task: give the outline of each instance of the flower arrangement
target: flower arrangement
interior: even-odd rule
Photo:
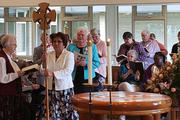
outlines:
[[[173,102],[173,105],[176,105],[176,97],[179,90],[180,92],[180,81],[177,80],[180,78],[180,58],[175,54],[173,54],[172,59],[172,63],[168,62],[167,61],[163,67],[157,72],[147,81],[146,90],[149,92],[151,92],[163,94],[167,95],[171,97]]]

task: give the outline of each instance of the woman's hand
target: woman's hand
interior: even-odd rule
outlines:
[[[44,70],[44,74],[46,77],[50,76],[54,76],[54,73],[53,72],[48,70]]]
[[[86,61],[81,61],[80,64],[80,66],[86,66],[87,65]]]
[[[140,79],[140,74],[139,70],[137,70],[135,75],[135,79],[138,80]]]
[[[24,75],[24,72],[23,71],[19,71],[17,72],[19,77],[20,77]]]
[[[133,70],[131,69],[129,69],[127,73],[129,74],[127,75],[129,75],[133,73]]]
[[[38,84],[33,84],[32,87],[34,89],[39,89],[40,85]]]
[[[75,61],[75,66],[80,66],[80,62],[79,61]]]

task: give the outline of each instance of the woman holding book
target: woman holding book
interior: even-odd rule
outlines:
[[[138,55],[137,60],[142,61],[144,61],[146,58],[146,53],[142,45],[140,45],[140,43],[135,41],[133,38],[133,37],[132,33],[128,32],[124,32],[123,36],[122,36],[124,40],[124,42],[120,47],[118,53],[119,59],[117,56],[117,61],[121,63],[123,62],[124,64],[124,60],[127,60],[125,59],[120,59],[125,57],[122,57],[124,54],[126,57],[129,50],[134,50],[136,51]]]
[[[16,118],[16,120],[19,120],[24,119],[29,120],[30,118],[30,116],[28,116],[29,110],[28,112],[27,110],[24,115],[24,109],[26,107],[23,103],[23,105],[19,105],[22,104],[21,95],[21,81],[20,77],[24,74],[23,73],[19,68],[17,64],[11,58],[13,53],[14,53],[17,46],[16,39],[14,35],[6,34],[1,39],[1,43],[3,48],[0,51],[0,104],[0,119],[3,120],[12,120]]]
[[[120,78],[121,78],[120,80],[121,82],[118,87],[118,90],[133,92],[141,91],[139,86],[138,86],[140,83],[140,72],[139,70],[135,71],[135,72],[134,74],[133,69],[130,68],[130,62],[135,62],[138,56],[135,50],[129,50],[127,54],[127,63],[121,65],[120,68]]]
[[[80,60],[80,61],[76,59],[75,61],[75,65],[74,70],[72,74],[74,85],[75,94],[86,92],[90,91],[88,90],[90,89],[82,84],[88,82],[87,78],[88,79],[88,48],[87,41],[88,37],[88,33],[87,29],[83,27],[79,27],[77,30],[77,43],[71,44],[68,46],[68,50],[72,52],[76,52],[86,56],[85,60]],[[95,76],[95,74],[94,69],[98,68],[100,65],[100,63],[97,50],[96,45],[92,44],[92,78],[96,77]]]
[[[74,87],[72,80],[72,76],[71,76],[74,66],[74,57],[73,53],[70,52],[65,49],[67,45],[68,42],[63,33],[59,32],[55,34],[52,40],[52,45],[55,51],[50,52],[42,56],[44,57],[42,59],[43,61],[46,56],[47,60],[47,70],[43,72],[45,76],[48,77],[48,85],[49,93],[50,99],[49,97],[50,117],[54,120],[58,120],[56,119],[65,120],[75,120],[79,119],[78,116],[77,112],[73,110],[71,99],[74,94],[73,86]]]

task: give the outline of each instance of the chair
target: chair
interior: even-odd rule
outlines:
[[[176,107],[171,107],[171,120],[177,120],[177,112],[179,112],[180,111],[180,107],[178,106]]]

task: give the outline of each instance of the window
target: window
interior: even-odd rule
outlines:
[[[30,17],[30,8],[28,7],[17,7],[13,8],[9,8],[9,14],[8,12],[9,17]]]
[[[118,46],[119,44],[118,48],[119,50],[119,46],[124,43],[124,41],[122,37],[123,33],[127,31],[132,32],[132,6],[118,6]]]
[[[0,29],[1,27],[0,31],[0,35],[2,35],[4,32],[4,8],[0,8]]]
[[[151,33],[154,33],[156,35],[156,39],[163,44],[164,44],[164,21],[156,20],[152,20],[154,21],[135,21],[135,36],[134,36],[136,41],[140,41],[138,42],[142,41],[141,37],[141,33],[143,30],[147,30]]]
[[[73,6],[67,6],[69,7],[65,7],[65,17],[88,17],[88,6],[75,6],[71,7]]]
[[[105,6],[93,6],[93,27],[94,27],[100,30],[100,36],[101,40],[105,41],[106,40],[105,35],[105,27],[106,29],[105,24],[106,11],[105,8],[106,10]]]
[[[17,43],[16,54],[22,56],[28,56],[32,55],[32,23],[30,22],[7,22],[7,30],[9,34],[14,34],[16,37]]]
[[[162,5],[138,5],[137,8],[137,16],[162,16]]]
[[[177,43],[178,42],[178,38],[177,35],[180,30],[180,26],[179,22],[180,18],[180,5],[176,4],[178,5],[167,5],[167,44],[168,42],[167,46],[168,52],[171,53],[172,48],[173,44]]]

